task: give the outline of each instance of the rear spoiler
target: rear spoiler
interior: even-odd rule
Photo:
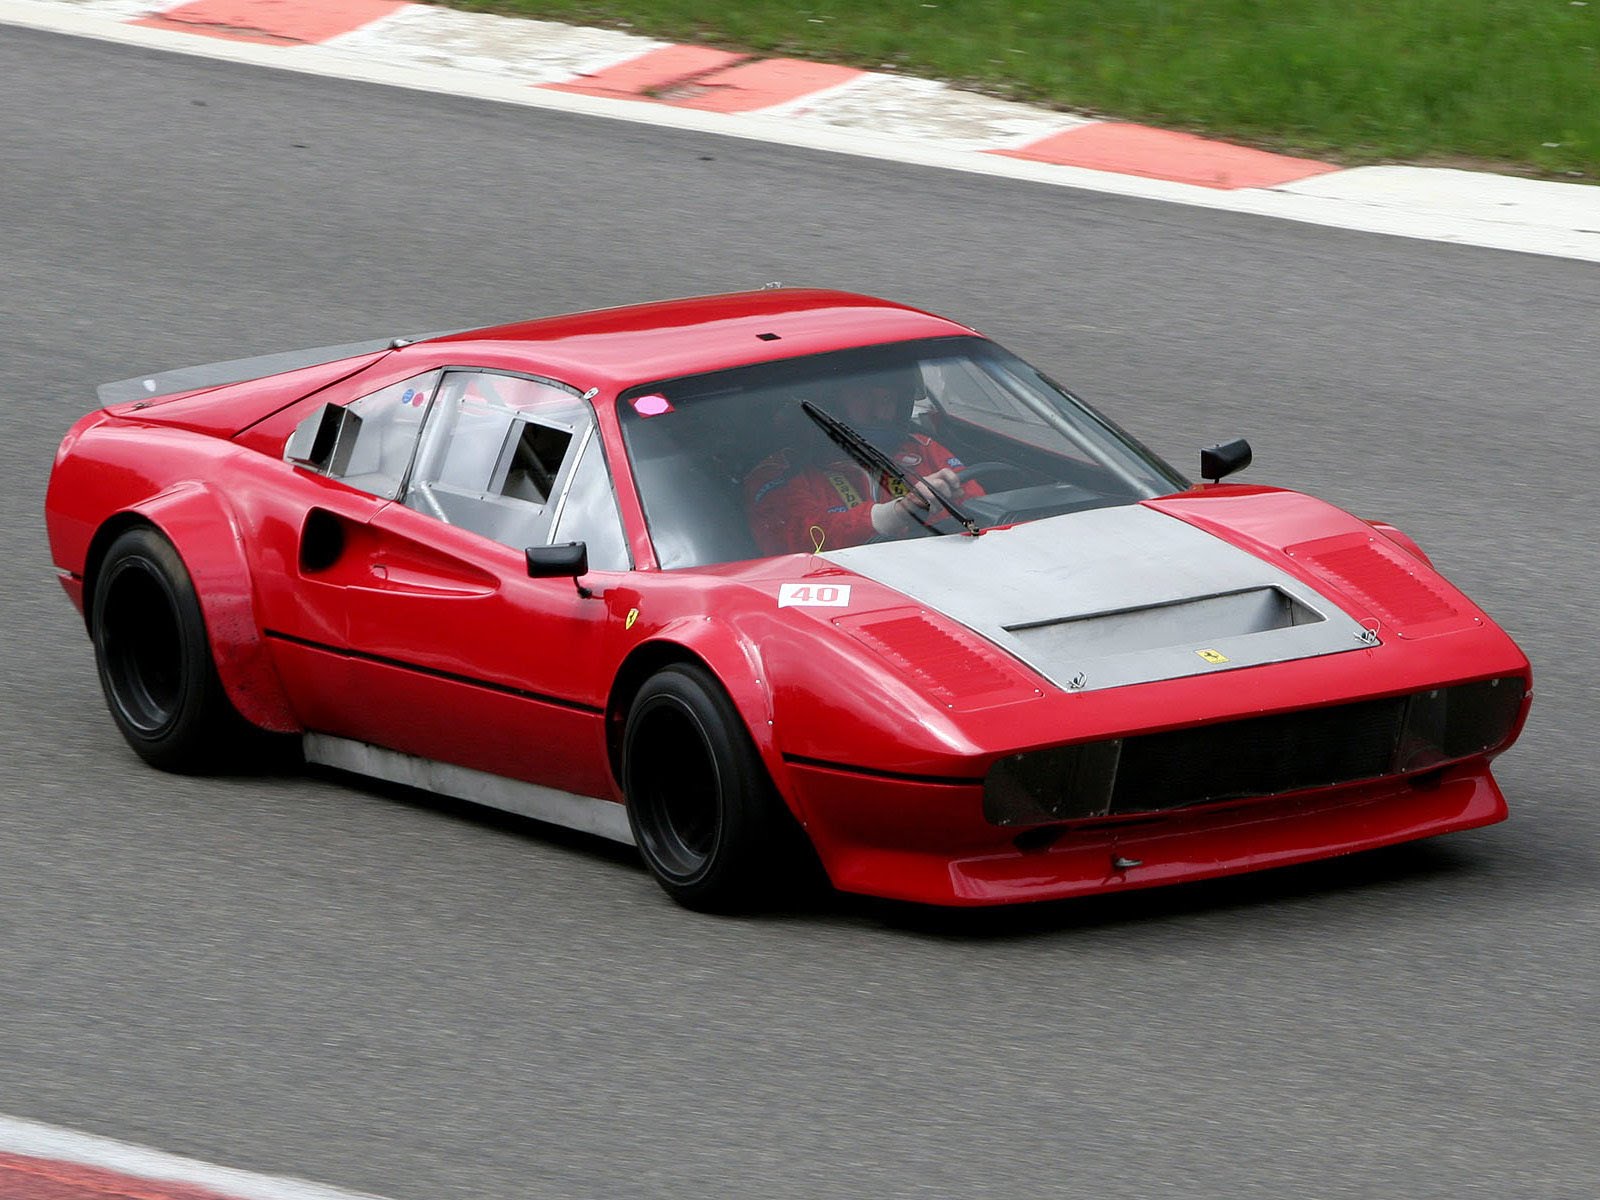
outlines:
[[[285,352],[194,366],[102,384],[96,389],[100,405],[106,406],[210,389],[391,349],[461,331],[432,332],[411,337],[392,338]]]

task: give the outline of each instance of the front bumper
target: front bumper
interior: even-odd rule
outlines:
[[[1019,834],[984,822],[982,784],[898,779],[807,763],[787,763],[789,783],[819,855],[834,885],[843,891],[936,905],[973,906],[1047,900],[1198,880],[1316,860],[1496,823],[1507,817],[1507,804],[1481,756],[1430,774],[1127,818],[1074,823]],[[1116,860],[1139,864],[1118,869]]]

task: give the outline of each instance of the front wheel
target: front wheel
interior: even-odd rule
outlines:
[[[194,771],[218,765],[226,746],[235,745],[246,726],[229,701],[217,675],[196,591],[188,572],[172,544],[154,528],[142,527],[126,530],[110,545],[97,577],[92,598],[91,623],[98,672],[112,717],[130,746],[149,764],[170,771]]]
[[[686,908],[724,912],[754,909],[776,900],[781,884],[791,878],[801,835],[772,784],[737,710],[713,676],[697,665],[679,664],[663,668],[643,685],[629,713],[624,737],[623,782],[631,828],[644,860],[664,890]]]

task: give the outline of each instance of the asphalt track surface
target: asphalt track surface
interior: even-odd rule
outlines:
[[[1590,264],[1366,235],[420,94],[0,29],[0,393],[4,398],[0,717],[0,1110],[236,1166],[411,1199],[700,1196],[1595,1196],[1600,1175],[1595,765],[1595,631],[1600,271]],[[526,822],[332,776],[196,779],[161,776],[135,761],[104,715],[86,637],[52,578],[39,512],[55,442],[105,379],[256,353],[775,281],[868,290],[968,319],[1082,391],[1188,471],[1197,447],[1242,432],[1257,448],[1251,480],[1292,484],[1401,525],[1518,637],[1535,662],[1537,701],[1528,734],[1498,768],[1515,816],[1507,825],[1389,852],[1204,886],[961,917],[844,899],[750,921],[708,919],[673,908],[626,851]]]

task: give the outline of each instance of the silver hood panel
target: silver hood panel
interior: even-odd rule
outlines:
[[[974,536],[948,535],[825,551],[822,558],[883,584],[966,625],[1067,690],[1095,690],[1355,650],[1377,644],[1373,635],[1323,596],[1280,569],[1205,532],[1142,505],[1134,504],[1060,516]]]

